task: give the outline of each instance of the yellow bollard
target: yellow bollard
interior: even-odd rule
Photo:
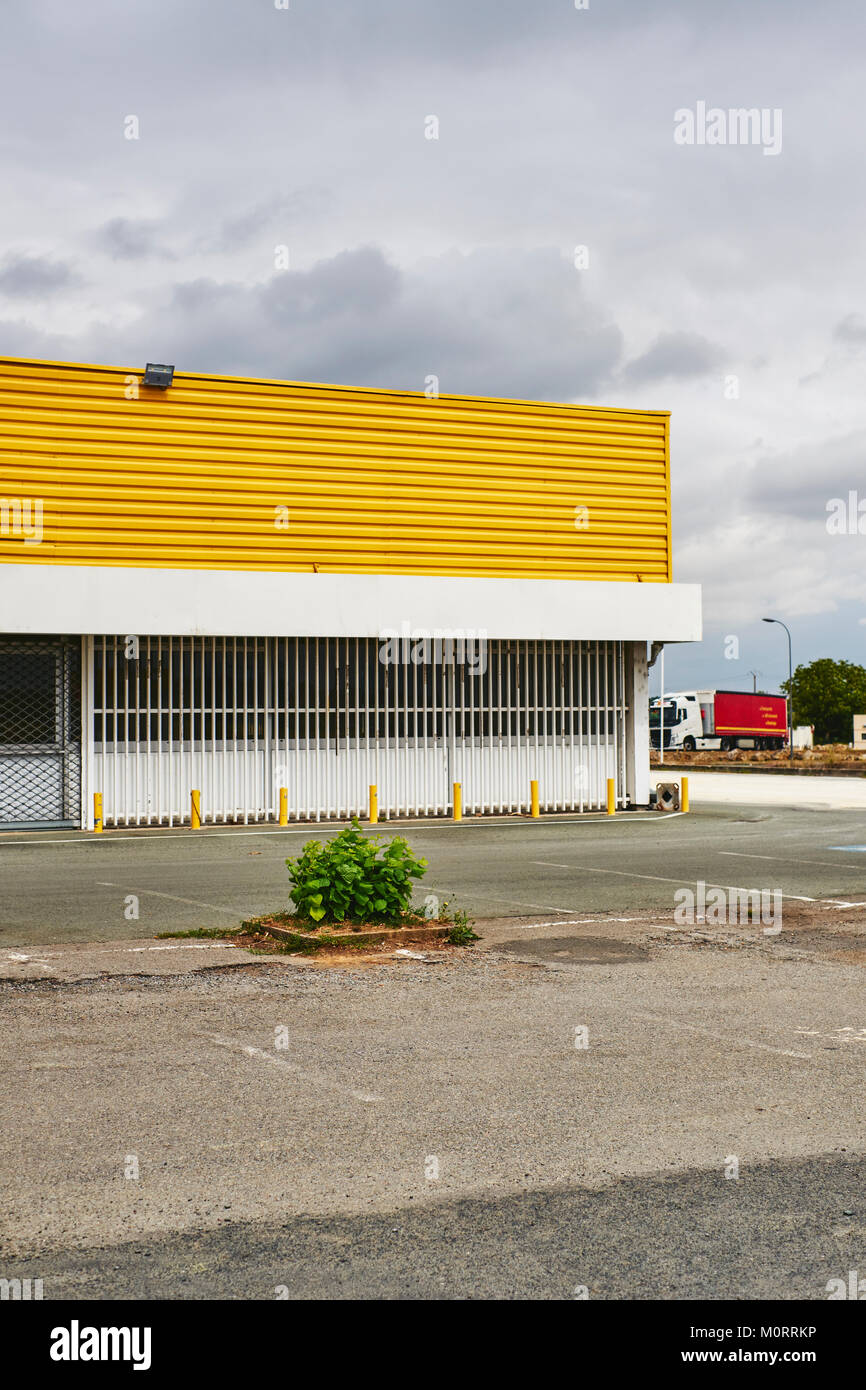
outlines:
[[[103,833],[104,828],[103,819],[103,797],[101,793],[94,793],[93,799],[94,811],[94,833]]]
[[[287,788],[281,787],[279,790],[279,825],[284,826],[288,824],[287,801]]]
[[[681,784],[681,808],[682,812],[689,812],[689,796],[688,777],[683,777]]]
[[[616,813],[616,799],[615,778],[607,778],[607,814],[611,816]]]
[[[190,824],[192,829],[197,829],[201,827],[200,803],[200,790],[194,789],[191,792],[191,813]]]
[[[461,821],[463,816],[462,805],[462,787],[458,781],[453,784],[453,817],[454,821]]]
[[[531,780],[531,817],[538,818],[540,814],[539,803],[539,794],[538,787],[539,785],[537,780]]]
[[[369,819],[371,824],[378,823],[378,797],[376,784],[369,784]]]

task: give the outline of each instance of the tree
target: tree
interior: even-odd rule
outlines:
[[[814,725],[816,743],[850,743],[853,737],[852,724],[854,714],[866,713],[866,667],[845,661],[822,658],[796,668],[792,682],[784,681],[780,687],[789,697],[793,696],[793,725],[805,724]]]

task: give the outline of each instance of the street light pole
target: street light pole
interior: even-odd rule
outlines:
[[[770,618],[763,618],[762,621],[769,623],[775,623],[783,627],[787,634],[789,663],[788,721],[789,741],[789,760],[793,760],[793,691],[792,686],[793,678],[792,655],[792,643],[790,630],[781,620]]]
[[[660,753],[660,765],[664,765],[664,655],[664,647],[662,647],[660,655]]]

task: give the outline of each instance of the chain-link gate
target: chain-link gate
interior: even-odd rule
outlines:
[[[81,792],[81,650],[79,638],[42,637],[38,638],[0,638],[0,825],[6,829],[80,824]]]

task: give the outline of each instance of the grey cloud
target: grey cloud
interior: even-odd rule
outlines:
[[[229,0],[151,0],[145,7],[93,0],[83,10],[36,0],[4,15],[1,101],[14,136],[0,153],[11,246],[77,263],[88,276],[86,323],[70,286],[35,299],[3,300],[2,351],[136,366],[151,358],[194,369],[418,388],[433,373],[443,390],[671,408],[675,540],[688,561],[679,578],[704,582],[707,613],[728,611],[733,593],[749,612],[757,583],[766,601],[796,588],[798,604],[851,593],[857,547],[822,539],[825,502],[863,478],[862,319],[854,315],[866,186],[855,178],[861,133],[850,112],[857,76],[851,57],[865,48],[866,7],[851,0],[727,0],[724,6],[696,6],[693,0],[596,0],[582,13],[568,0],[292,0],[288,11]],[[777,160],[750,149],[674,146],[673,112],[702,98],[714,105],[783,108],[785,147]],[[120,210],[128,215],[113,247],[92,239]],[[123,140],[121,118],[132,111],[142,118],[141,142]],[[575,243],[590,246],[590,268],[577,274],[569,260]],[[288,243],[293,270],[273,272],[273,246]],[[722,372],[740,376],[741,398],[724,399]],[[422,137],[427,112],[442,118],[440,142]],[[131,208],[162,217],[158,227],[139,227]],[[623,336],[635,360],[623,371]]]
[[[847,345],[854,346],[859,346],[866,343],[866,320],[861,314],[849,313],[834,327],[833,334],[834,339]]]
[[[264,229],[273,219],[284,205],[284,199],[273,199],[250,209],[246,213],[224,220],[217,241],[220,246],[227,249],[235,248],[246,244],[258,232]]]
[[[442,392],[568,400],[596,395],[617,367],[623,346],[619,328],[581,292],[579,275],[559,253],[542,249],[532,252],[478,251],[430,259],[407,271],[392,265],[378,248],[368,247],[323,260],[306,271],[277,273],[264,284],[249,286],[201,278],[171,288],[134,325],[117,330],[106,324],[90,331],[81,349],[91,354],[98,345],[97,360],[138,361],[161,354],[180,369],[423,390],[426,376],[438,375]]]
[[[720,367],[725,361],[725,351],[699,334],[683,332],[669,332],[659,336],[646,352],[626,365],[623,372],[624,379],[633,386],[670,378],[686,379],[702,376]]]
[[[58,291],[70,289],[83,283],[82,279],[69,263],[25,254],[10,254],[0,266],[0,293],[12,298],[39,298],[49,296]]]
[[[277,10],[272,0],[256,6],[229,0],[184,0],[182,15],[169,0],[154,0],[145,8],[131,6],[119,15],[116,0],[89,0],[86,20],[73,22],[44,4],[10,9],[5,37],[34,58],[47,41],[58,44],[89,72],[104,79],[107,62],[126,75],[130,53],[158,84],[187,74],[191,63],[206,80],[225,73],[242,82],[280,73],[337,72],[343,80],[362,66],[366,77],[391,70],[395,58],[425,68],[444,59],[450,66],[474,70],[488,58],[494,61],[505,51],[534,49],[550,41],[586,45],[600,17],[577,12],[570,0],[473,0],[435,0],[366,0],[361,6],[354,0],[291,0],[290,9]],[[628,27],[646,18],[644,14],[624,12],[618,22]],[[599,5],[601,23],[611,22]]]
[[[438,64],[474,73],[515,53],[523,56],[550,46],[571,45],[576,56],[606,41],[629,42],[660,26],[693,36],[741,34],[746,25],[752,39],[766,35],[777,44],[781,22],[833,24],[833,14],[854,31],[860,18],[848,0],[826,0],[819,17],[811,0],[727,0],[723,7],[696,6],[693,0],[667,0],[663,7],[633,0],[594,0],[590,8],[579,12],[571,0],[421,0],[327,0],[291,0],[290,9],[279,11],[271,0],[257,6],[238,4],[236,0],[185,0],[182,11],[169,0],[153,0],[146,6],[117,7],[116,0],[89,0],[86,16],[35,0],[31,6],[9,7],[3,38],[32,59],[47,42],[62,45],[77,74],[83,69],[105,81],[107,69],[127,78],[130,54],[159,87],[181,74],[186,85],[192,62],[198,77],[259,81],[276,73],[338,72],[342,81],[363,66],[364,77],[392,72],[395,59],[424,71]]]
[[[154,257],[165,259],[175,259],[175,254],[164,245],[161,230],[163,224],[153,219],[138,219],[116,218],[106,222],[96,235],[95,242],[114,260],[138,260]]]
[[[774,457],[764,457],[754,465],[744,501],[746,505],[777,517],[785,516],[817,521],[822,528],[826,521],[828,500],[835,498],[847,499],[850,490],[858,491],[861,497],[866,496],[866,430],[861,430],[839,437],[835,437]]]
[[[23,320],[0,320],[0,355],[16,357],[63,361],[74,360],[81,347],[80,340],[74,341],[66,337],[45,332],[24,321]]]
[[[304,218],[318,215],[327,205],[329,200],[324,190],[307,188],[288,194],[281,194],[260,202],[243,211],[223,220],[216,234],[202,239],[201,248],[207,250],[236,250],[250,243],[255,237],[271,226],[282,235],[295,227]]]

